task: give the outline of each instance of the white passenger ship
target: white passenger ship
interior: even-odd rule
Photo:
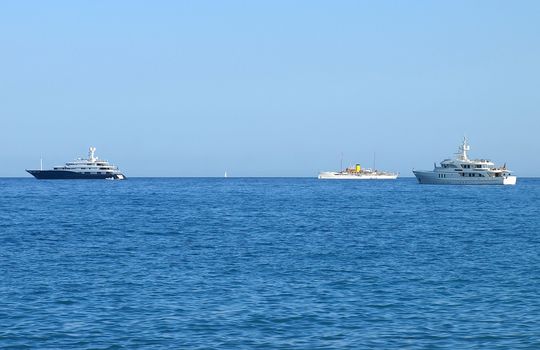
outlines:
[[[126,178],[122,172],[115,166],[104,160],[100,159],[95,156],[96,147],[89,147],[88,159],[79,158],[72,162],[68,162],[63,166],[56,166],[51,170],[25,170],[37,179],[97,179],[122,180]]]
[[[496,167],[494,163],[485,159],[469,159],[467,152],[471,149],[465,137],[463,143],[459,148],[456,158],[443,160],[440,164],[440,166],[434,165],[434,170],[430,171],[426,171],[412,170],[420,184],[444,184],[463,185],[467,184],[474,185],[515,185],[517,177],[512,175],[510,170],[506,169],[506,164],[501,167]]]
[[[360,165],[356,163],[356,167],[352,168],[346,168],[345,170],[338,172],[320,172],[317,179],[328,179],[361,180],[393,180],[399,177],[397,173],[383,171],[370,169],[362,169]]]

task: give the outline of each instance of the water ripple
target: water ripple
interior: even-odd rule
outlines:
[[[475,349],[540,348],[540,300],[537,292],[540,279],[540,205],[540,180],[524,179],[515,187],[418,186],[411,178],[388,182],[328,182],[311,179],[228,179],[130,179],[126,181],[38,181],[31,179],[0,179],[0,267],[0,347],[8,349],[131,349],[135,348],[170,349],[257,349],[276,348],[297,349],[419,348]]]

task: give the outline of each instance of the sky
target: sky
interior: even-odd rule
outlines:
[[[101,1],[14,1],[0,3],[0,176],[29,176],[23,170],[39,168],[40,155],[46,168],[86,155],[89,145],[97,148],[96,154],[119,166],[127,176],[222,176],[226,170],[229,176],[315,176],[321,170],[339,170],[342,153],[344,165],[358,163],[370,167],[376,154],[376,168],[401,172],[401,176],[412,176],[412,169],[432,169],[434,162],[453,156],[465,134],[471,143],[470,157],[489,158],[499,164],[505,163],[519,176],[540,176],[540,117],[540,1],[290,1]]]

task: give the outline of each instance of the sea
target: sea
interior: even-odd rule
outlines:
[[[326,181],[309,178],[130,178],[125,181],[0,179],[0,349],[540,349],[540,179],[519,178],[517,186],[453,186],[419,185],[412,177],[390,181]]]

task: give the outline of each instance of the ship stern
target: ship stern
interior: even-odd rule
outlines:
[[[510,175],[512,176],[508,176],[503,179],[503,185],[515,185],[517,181],[517,176],[516,176]]]

